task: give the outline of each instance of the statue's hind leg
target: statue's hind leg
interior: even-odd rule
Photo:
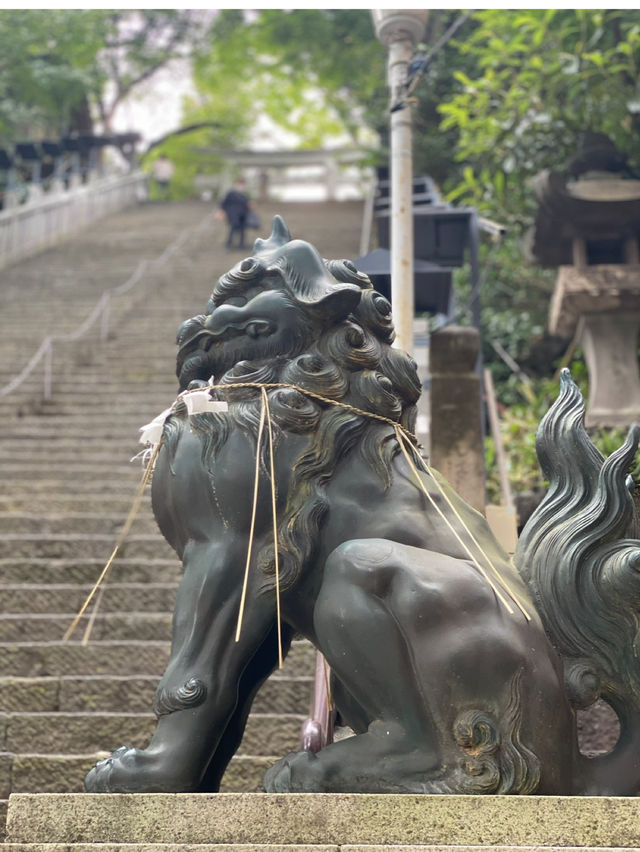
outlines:
[[[289,756],[268,771],[264,785],[268,791],[387,792],[425,792],[425,780],[438,777],[442,763],[438,736],[428,708],[428,696],[422,695],[420,673],[416,671],[405,629],[415,633],[415,624],[403,624],[401,618],[428,619],[429,614],[423,586],[419,594],[410,582],[411,568],[407,562],[417,551],[383,540],[350,541],[337,548],[328,559],[323,583],[314,612],[314,627],[318,645],[337,676],[344,683],[369,722],[367,732],[331,745],[314,756],[307,753]]]

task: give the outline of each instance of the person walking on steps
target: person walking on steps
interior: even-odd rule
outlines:
[[[175,167],[169,158],[163,154],[158,157],[154,162],[152,168],[152,176],[157,188],[157,195],[159,200],[167,200],[170,196],[170,185],[175,171]]]
[[[245,249],[245,230],[247,226],[247,220],[251,206],[248,195],[245,191],[246,183],[243,178],[238,178],[235,183],[233,188],[229,191],[221,202],[219,214],[222,219],[225,215],[229,226],[229,232],[225,245],[227,249],[232,249],[234,236],[238,235],[239,243],[237,248]]]

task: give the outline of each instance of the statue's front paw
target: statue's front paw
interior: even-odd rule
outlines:
[[[297,753],[293,752],[287,755],[272,766],[264,775],[263,786],[266,793],[309,792],[316,791],[313,782],[313,770],[317,762],[316,755],[309,751],[302,751]]]
[[[120,792],[113,789],[112,780],[115,765],[119,763],[121,758],[126,752],[135,750],[127,747],[120,747],[112,753],[110,757],[97,762],[86,776],[84,781],[85,791],[90,793],[111,792]]]

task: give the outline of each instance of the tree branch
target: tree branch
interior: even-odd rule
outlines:
[[[209,122],[200,122],[189,125],[170,132],[152,141],[148,146],[145,152],[146,155],[153,149],[161,145],[170,138],[208,127],[211,128],[220,128],[224,126],[218,122]]]

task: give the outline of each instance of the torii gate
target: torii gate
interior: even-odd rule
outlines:
[[[327,191],[327,200],[335,200],[340,175],[339,166],[359,164],[368,156],[368,151],[353,147],[341,147],[332,149],[261,151],[216,148],[212,147],[193,147],[193,152],[202,156],[225,160],[225,169],[220,178],[214,181],[208,180],[206,175],[199,175],[196,179],[196,186],[203,188],[216,188],[223,193],[231,184],[233,170],[248,168],[258,169],[261,176],[258,192],[258,200],[267,200],[270,182],[270,172],[280,172],[288,168],[304,166],[321,166],[324,170],[324,180]],[[287,181],[280,178],[277,182],[282,183]]]

